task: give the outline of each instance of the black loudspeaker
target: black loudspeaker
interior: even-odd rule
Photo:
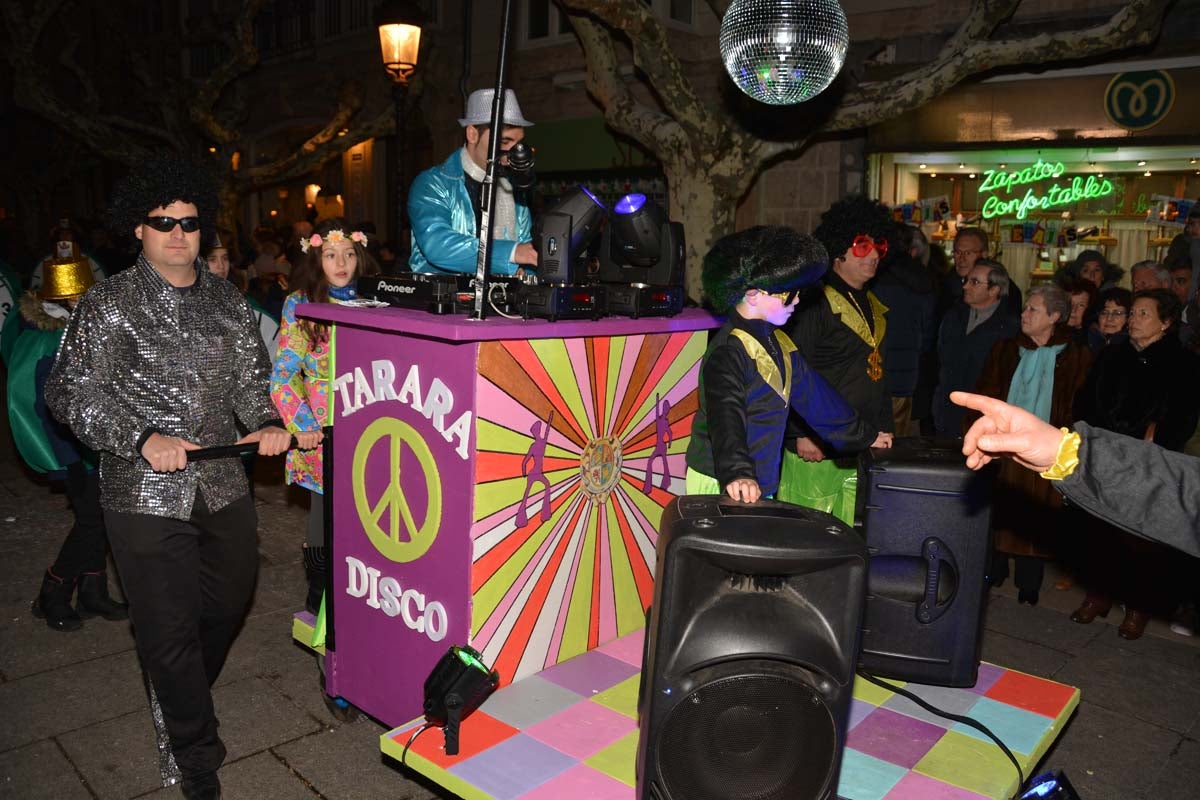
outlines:
[[[871,556],[866,610],[863,624],[860,669],[875,675],[922,683],[959,687],[973,686],[976,682],[987,593],[987,572],[992,551],[991,512],[992,469],[974,472],[966,468],[960,441],[919,438],[897,439],[891,449],[874,449],[865,454],[859,489],[864,534]]]
[[[637,797],[641,800],[819,800],[834,798],[850,704],[867,570],[867,549],[856,531],[824,513],[768,500],[749,506],[712,496],[680,496],[664,510],[658,541],[655,593],[648,621],[639,703],[640,733],[637,755]]]

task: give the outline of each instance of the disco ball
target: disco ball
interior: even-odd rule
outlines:
[[[725,67],[732,80],[744,93],[761,102],[774,105],[787,105],[807,101],[827,88],[843,65],[848,45],[848,27],[845,15],[837,0],[733,0],[721,22],[719,44]]]

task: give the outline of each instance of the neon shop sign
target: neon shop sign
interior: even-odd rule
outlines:
[[[1090,175],[1085,178],[1079,175],[1066,184],[1054,183],[1041,195],[1035,194],[1033,188],[1028,188],[1023,196],[1007,198],[999,196],[1001,192],[1011,196],[1014,188],[1042,181],[1055,180],[1064,175],[1065,167],[1062,162],[1045,162],[1040,159],[1033,164],[1023,169],[1010,172],[999,170],[986,170],[986,176],[979,189],[980,194],[991,192],[983,204],[982,215],[986,220],[998,216],[1014,216],[1019,220],[1025,219],[1031,211],[1045,211],[1057,206],[1073,205],[1083,200],[1104,197],[1114,194],[1115,189],[1110,180]]]

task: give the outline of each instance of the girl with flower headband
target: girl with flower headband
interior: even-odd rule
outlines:
[[[327,326],[296,318],[296,307],[302,303],[338,303],[355,299],[355,284],[359,276],[378,274],[378,268],[366,249],[367,235],[351,228],[344,219],[334,218],[321,223],[312,235],[301,238],[300,245],[303,255],[291,274],[290,284],[293,289],[284,302],[270,387],[273,401],[287,427],[297,438],[301,448],[289,451],[286,463],[286,482],[303,486],[312,493],[304,554],[304,559],[309,588],[305,608],[316,614],[324,590],[325,562],[321,440],[323,427],[331,423],[328,396],[330,373],[330,350]]]

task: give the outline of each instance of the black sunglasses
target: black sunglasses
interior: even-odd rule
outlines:
[[[168,216],[148,216],[144,219],[144,223],[160,233],[170,233],[178,223],[184,233],[191,233],[199,230],[200,226],[199,216],[191,216],[180,218],[176,218]]]

